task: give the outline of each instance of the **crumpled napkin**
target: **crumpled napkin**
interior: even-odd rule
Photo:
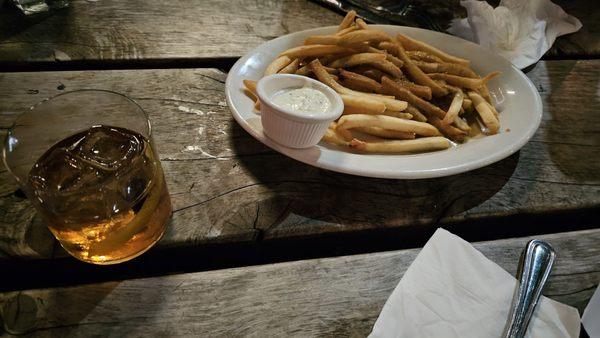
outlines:
[[[600,338],[600,285],[594,293],[587,306],[582,317],[582,323],[584,327],[590,338]]]
[[[385,304],[369,337],[433,337],[462,338],[501,337],[506,326],[513,297],[518,281],[506,271],[487,258],[467,242],[443,229],[438,229],[424,247],[410,266]],[[557,302],[542,296],[530,323],[526,338],[579,337],[580,327],[580,319],[577,309]]]
[[[510,61],[517,67],[522,69],[538,61],[551,47],[557,37],[578,31],[582,26],[581,22],[576,18],[565,13],[561,7],[548,0],[502,0],[498,7],[494,8],[485,1],[467,0],[461,1],[461,5],[467,9],[467,18],[454,20],[448,32],[479,44],[501,55]]]

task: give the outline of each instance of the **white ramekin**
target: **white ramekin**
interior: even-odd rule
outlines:
[[[340,117],[344,107],[342,99],[333,89],[318,81],[304,76],[291,74],[275,74],[261,78],[257,84],[257,93],[260,100],[261,121],[265,135],[281,145],[293,148],[305,148],[315,146],[324,135],[330,123]],[[330,100],[330,107],[325,113],[309,114],[293,111],[279,107],[272,102],[273,95],[283,89],[303,87],[309,86],[322,92]]]

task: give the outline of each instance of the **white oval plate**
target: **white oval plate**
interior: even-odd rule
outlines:
[[[226,95],[228,104],[236,121],[255,138],[273,149],[292,158],[317,167],[344,173],[372,177],[402,179],[416,179],[446,176],[461,173],[485,166],[507,157],[521,148],[533,135],[539,126],[542,115],[542,105],[540,96],[535,87],[523,73],[502,57],[491,53],[478,45],[447,34],[416,28],[386,25],[373,25],[393,35],[401,33],[428,43],[451,54],[471,60],[471,66],[478,74],[485,74],[497,70],[503,74],[487,83],[500,113],[501,130],[499,134],[470,140],[463,144],[441,151],[420,154],[402,155],[353,153],[322,142],[312,148],[304,149],[292,149],[279,145],[264,135],[260,119],[260,113],[253,110],[254,103],[244,92],[243,79],[259,80],[268,64],[282,51],[302,44],[306,37],[313,35],[321,35],[335,33],[336,27],[326,27],[297,32],[268,41],[238,60],[229,72],[226,82]]]

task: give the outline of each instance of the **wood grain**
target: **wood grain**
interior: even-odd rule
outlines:
[[[338,257],[168,276],[52,289],[33,290],[0,294],[0,307],[6,334],[30,334],[37,337],[124,336],[138,337],[153,336],[325,336],[364,337],[369,333],[384,303],[418,253],[418,249]],[[600,229],[536,237],[550,243],[557,252],[557,260],[544,293],[551,298],[578,308],[582,312],[600,279]],[[473,244],[487,257],[514,275],[519,256],[528,238],[517,238]]]
[[[181,0],[173,1],[145,0],[123,1],[116,0],[100,1],[72,0],[69,8],[43,16],[25,19],[15,11],[0,11],[0,62],[49,62],[115,60],[165,60],[239,57],[264,42],[292,32],[328,25],[337,25],[342,16],[305,0],[266,1],[252,0],[237,0],[225,4],[221,1],[191,1]]]
[[[175,212],[170,227],[157,247],[162,248],[195,246],[211,243],[256,242],[266,240],[391,229],[430,229],[435,224],[479,222],[471,231],[484,234],[490,231],[483,221],[520,215],[537,215],[598,207],[600,203],[600,116],[596,113],[600,107],[600,95],[592,85],[600,76],[600,61],[542,61],[528,74],[540,92],[544,105],[543,122],[534,137],[521,151],[498,163],[467,173],[444,178],[412,181],[363,178],[326,171],[296,162],[265,147],[240,128],[230,116],[223,93],[225,74],[213,69],[189,69],[17,73],[0,74],[0,128],[7,128],[18,113],[35,102],[64,90],[83,88],[103,88],[125,93],[137,100],[150,115],[155,133],[155,139],[165,171]],[[42,258],[65,255],[61,249],[55,251],[55,244],[28,202],[14,193],[17,188],[7,171],[0,171],[0,250],[7,256]],[[524,225],[512,222],[506,225],[515,229]]]
[[[222,2],[214,0],[193,2],[181,0],[171,1],[167,4],[158,0],[143,1],[139,0],[129,1],[107,0],[99,1],[71,0],[70,8],[45,15],[25,18],[14,9],[0,10],[0,66],[7,68],[17,65],[24,66],[39,64],[67,65],[77,63],[84,68],[85,64],[100,66],[109,62],[170,62],[174,61],[197,62],[210,59],[239,57],[265,41],[293,32],[322,26],[337,25],[341,19],[340,15],[318,4],[303,0],[268,1],[250,0],[238,0],[228,3],[225,11]],[[579,18],[584,23],[581,31],[571,35],[560,37],[547,55],[554,58],[591,57],[600,55],[600,40],[598,36],[599,12],[590,9],[586,1],[557,1],[567,12]],[[433,2],[423,6],[435,18],[447,20],[453,16],[464,15],[464,10],[456,0],[448,0],[443,2]]]

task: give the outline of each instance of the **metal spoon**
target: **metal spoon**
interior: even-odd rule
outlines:
[[[510,338],[520,338],[524,337],[529,323],[545,284],[552,268],[555,257],[555,253],[551,246],[547,243],[539,240],[531,240],[527,244],[520,261],[517,276],[520,282],[511,310],[509,319],[505,333],[503,337]]]

